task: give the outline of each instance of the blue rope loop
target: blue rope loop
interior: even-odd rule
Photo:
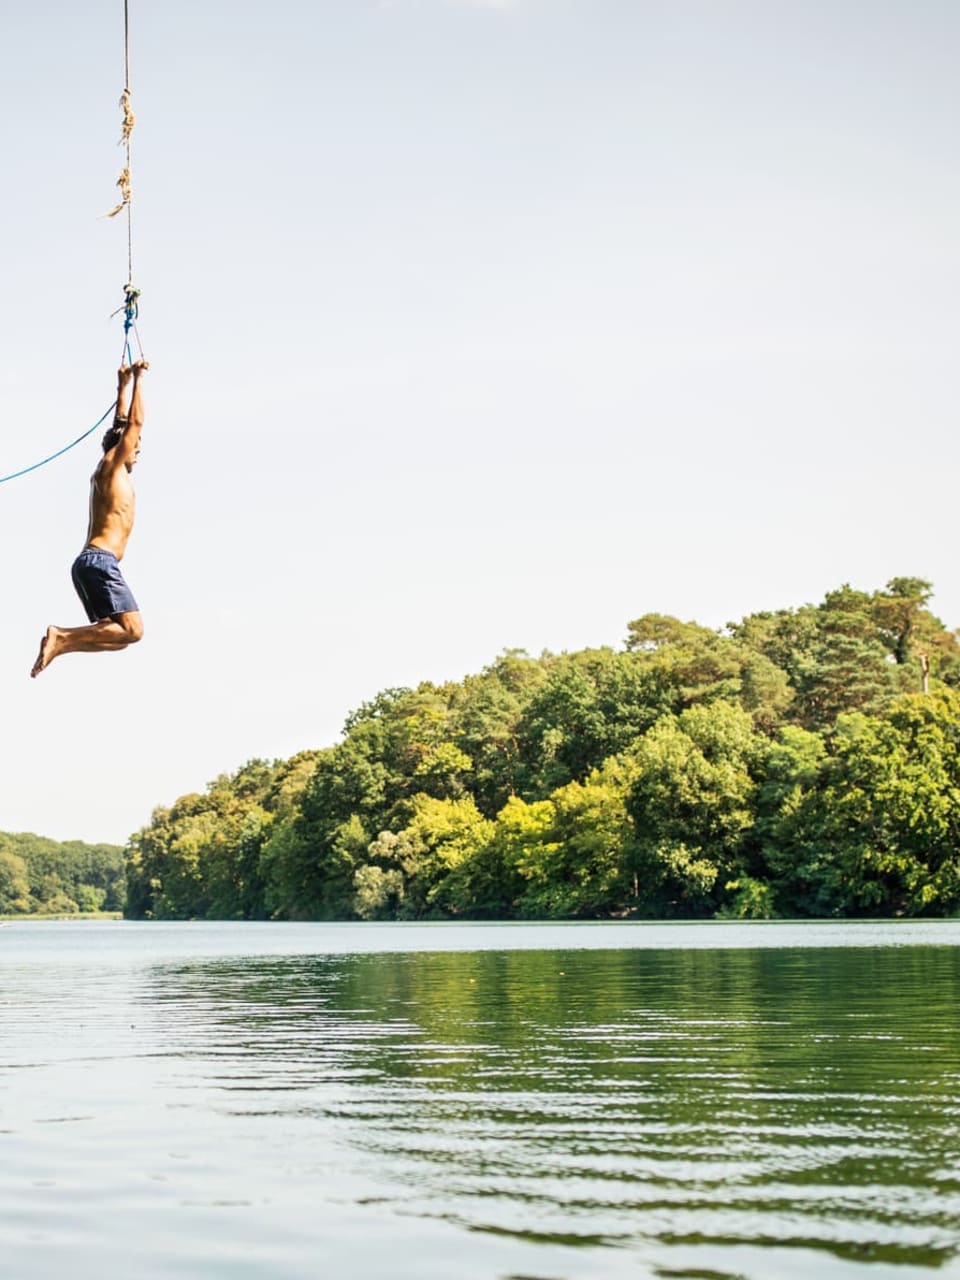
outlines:
[[[143,359],[143,348],[136,322],[139,316],[139,306],[140,290],[128,282],[124,287],[124,302],[121,309],[124,315],[124,339],[123,354],[124,362],[128,365],[132,365],[134,361],[131,339],[131,330],[139,349],[141,359]]]
[[[122,312],[124,316],[124,341],[122,351],[122,361],[129,365],[133,363],[133,353],[130,335],[132,331],[140,352],[141,360],[143,356],[143,348],[136,322],[139,317],[139,306],[140,290],[129,283],[124,288],[124,303],[111,314],[111,319]]]

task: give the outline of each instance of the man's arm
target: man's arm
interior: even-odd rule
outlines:
[[[129,418],[120,440],[113,450],[113,465],[124,465],[135,460],[140,444],[140,438],[144,422],[144,410],[141,386],[141,376],[149,366],[146,361],[140,361],[133,365],[133,387]]]
[[[135,459],[138,451],[142,426],[142,419],[136,423],[131,415],[120,440],[112,451],[112,461],[114,466],[124,466]]]

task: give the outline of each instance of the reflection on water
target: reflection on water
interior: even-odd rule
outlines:
[[[953,946],[481,951],[255,956],[238,955],[239,925],[228,955],[156,954],[107,964],[80,949],[69,966],[3,959],[0,1046],[0,1244],[26,1275],[40,1275],[73,1246],[102,1247],[96,1205],[112,1210],[110,1246],[139,1257],[138,1274],[267,1277],[328,1275],[561,1277],[863,1275],[960,1274],[958,950]]]

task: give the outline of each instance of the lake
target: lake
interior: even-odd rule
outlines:
[[[117,1276],[281,1280],[350,1277],[392,1280],[729,1280],[960,1277],[960,924],[954,922],[713,924],[425,925],[238,924],[22,921],[0,928],[0,1268],[4,1280]]]

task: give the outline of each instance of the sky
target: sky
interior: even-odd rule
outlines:
[[[136,523],[123,568],[144,614],[145,640],[120,654],[65,655],[33,682],[28,675],[45,625],[83,622],[68,571],[84,540],[88,478],[99,457],[98,434],[49,465],[0,487],[5,596],[0,642],[0,829],[121,844],[165,805],[256,758],[279,759],[337,741],[347,714],[385,688],[460,679],[514,647],[536,654],[623,643],[628,620],[656,611],[718,628],[751,612],[814,603],[843,583],[873,591],[897,575],[932,580],[936,614],[958,627],[956,357],[960,311],[960,7],[948,0],[280,0],[129,0],[133,136],[133,256],[148,374]],[[0,210],[0,476],[41,459],[85,431],[111,403],[123,332],[116,317],[127,272],[126,224],[100,216],[116,202],[123,67],[123,0],[49,0],[44,6],[7,4],[0,20],[0,128],[6,196]]]

